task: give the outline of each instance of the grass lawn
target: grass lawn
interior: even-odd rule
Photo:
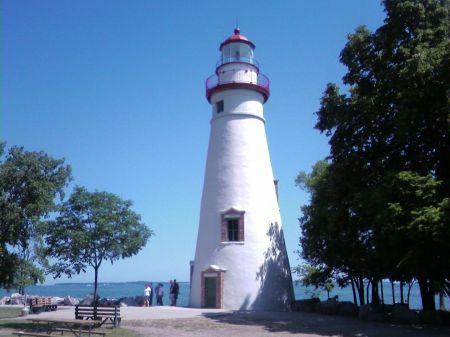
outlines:
[[[14,318],[20,316],[21,308],[13,307],[10,308],[6,307],[1,307],[0,310],[0,319],[10,318]]]
[[[36,327],[34,323],[24,320],[17,320],[13,319],[20,316],[21,308],[6,308],[2,307],[0,310],[0,337],[18,337],[12,334],[12,332],[19,331],[33,331]],[[98,331],[108,331],[107,337],[139,337],[140,335],[128,330],[120,328],[113,329],[107,328],[95,329]]]

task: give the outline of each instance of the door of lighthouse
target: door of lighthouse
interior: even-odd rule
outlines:
[[[211,266],[201,273],[201,307],[208,308],[222,308],[223,306],[224,275],[225,270],[220,268],[216,266]]]
[[[205,277],[204,284],[205,285],[204,294],[205,298],[204,299],[205,308],[216,308],[217,306],[217,300],[216,296],[217,286],[217,277]]]

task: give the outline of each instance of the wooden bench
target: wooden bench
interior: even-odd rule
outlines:
[[[120,306],[96,306],[80,305],[76,305],[75,310],[75,318],[82,320],[84,319],[89,320],[97,320],[101,321],[100,326],[106,323],[106,322],[110,323],[115,327],[120,326],[121,319],[120,314]]]
[[[31,304],[30,311],[33,313],[37,314],[44,311],[55,311],[57,310],[57,306],[56,304],[52,304],[51,298],[49,297],[35,297],[31,298]]]

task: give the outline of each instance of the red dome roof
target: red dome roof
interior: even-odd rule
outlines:
[[[230,43],[237,42],[245,43],[249,45],[254,49],[255,47],[255,45],[246,37],[240,34],[240,30],[241,29],[237,28],[234,30],[234,34],[232,35],[227,39],[223,42],[221,44],[219,50],[222,50],[223,46],[224,46]]]

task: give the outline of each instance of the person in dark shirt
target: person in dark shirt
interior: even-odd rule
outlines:
[[[173,306],[176,306],[177,300],[179,293],[179,286],[175,278],[173,281],[172,287],[173,299]]]
[[[164,294],[163,285],[164,284],[158,283],[157,287],[155,289],[156,301],[157,305],[163,305],[163,298]]]
[[[169,293],[170,305],[173,306],[174,306],[174,300],[175,302],[174,295],[174,285],[173,280],[171,280],[169,281],[170,285]]]

